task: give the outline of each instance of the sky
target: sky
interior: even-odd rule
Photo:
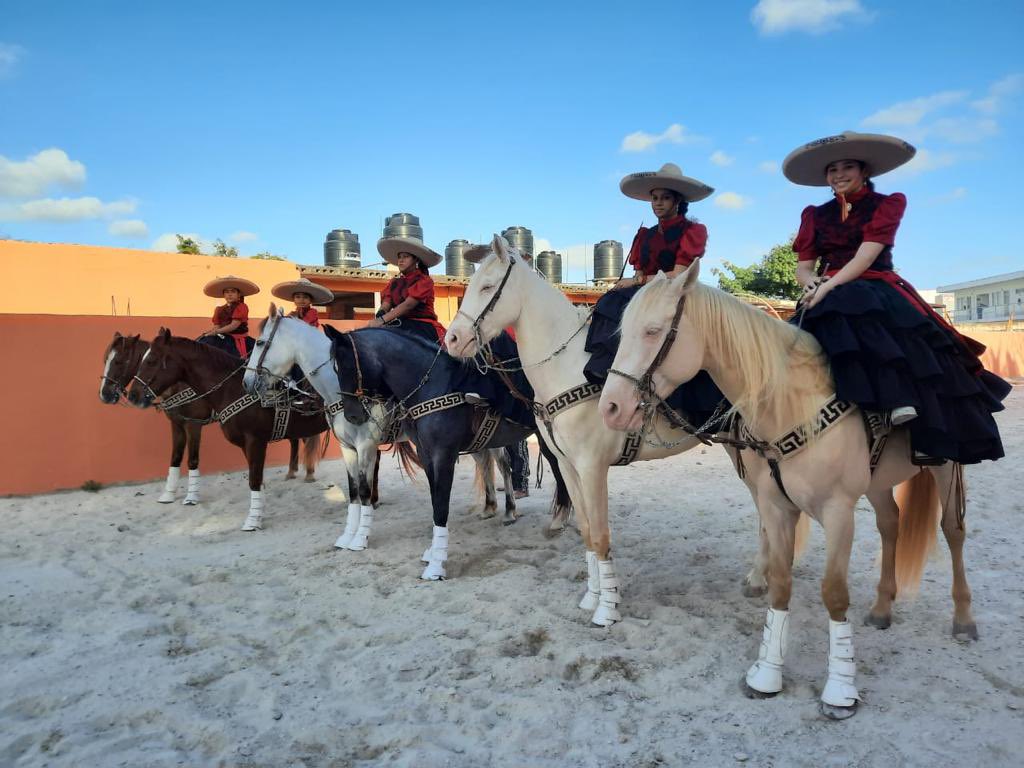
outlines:
[[[427,244],[439,251],[455,237],[479,241],[514,224],[531,228],[539,246],[562,252],[567,280],[591,277],[593,243],[609,238],[630,244],[638,226],[655,222],[648,204],[623,197],[617,184],[624,175],[673,162],[717,191],[689,211],[710,230],[702,280],[725,261],[746,265],[795,234],[803,206],[828,200],[828,190],[789,184],[778,167],[789,150],[814,139],[848,130],[896,134],[919,149],[912,163],[877,180],[879,192],[903,191],[910,201],[894,248],[895,265],[920,289],[1024,269],[1017,182],[1024,174],[1024,2],[1008,1],[736,0],[650,4],[611,2],[322,2],[67,2],[3,0],[0,16],[0,237],[169,250],[176,232],[235,245],[245,255],[268,250],[302,264],[323,264],[323,239],[332,228],[350,228],[361,238],[364,266],[380,261],[374,246],[387,215],[401,211],[419,215]]]

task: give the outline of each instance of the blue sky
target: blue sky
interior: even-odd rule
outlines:
[[[894,249],[897,267],[920,288],[1024,268],[1020,223],[1024,97],[1024,3],[1007,2],[883,2],[879,0],[756,0],[648,5],[604,2],[430,3],[322,3],[62,2],[5,0],[0,28],[0,233],[12,238],[150,248],[176,232],[223,238],[246,254],[266,249],[305,264],[322,263],[322,242],[329,229],[343,226],[359,233],[367,265],[386,215],[404,210],[420,215],[428,244],[440,251],[453,238],[479,239],[510,225],[528,225],[544,242],[569,255],[568,277],[583,280],[584,248],[609,237],[629,243],[639,223],[654,220],[648,206],[621,196],[617,183],[624,174],[673,162],[716,188],[716,196],[690,208],[711,232],[705,266],[728,260],[745,265],[795,232],[803,206],[827,199],[823,190],[793,186],[777,170],[780,160],[796,145],[846,129],[895,133],[919,147],[914,164],[877,180],[880,192],[905,191],[910,203]]]

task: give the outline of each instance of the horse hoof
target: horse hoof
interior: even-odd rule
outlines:
[[[979,637],[977,626],[974,622],[968,623],[961,623],[953,621],[952,634],[955,640],[962,642],[978,641]]]
[[[819,702],[819,708],[822,715],[828,719],[838,721],[847,719],[855,715],[859,704],[855,701],[852,706],[840,706],[830,705],[823,702]]]
[[[254,532],[252,531],[262,530],[262,524],[246,524],[241,527],[241,531],[248,532]]]
[[[172,503],[175,501],[175,497],[173,493],[166,492],[161,494],[157,501],[159,503],[163,504]]]
[[[296,473],[290,472],[289,471],[286,475],[285,479],[288,480],[294,479],[296,477]]]
[[[744,675],[739,682],[740,693],[747,698],[753,700],[762,700],[774,698],[778,695],[778,692],[770,692],[768,693],[756,690],[747,683]]]
[[[305,484],[306,483],[312,483],[316,481],[316,477],[313,475],[307,475],[304,479]]]
[[[749,583],[751,582],[744,581],[742,587],[742,595],[748,598],[759,598],[764,596],[768,591],[767,585],[762,586]]]
[[[512,525],[517,522],[518,518],[511,518],[513,519],[502,520],[502,525],[507,527],[508,526]]]
[[[496,507],[486,507],[479,513],[479,519],[486,520],[494,517],[497,513]]]
[[[870,613],[865,616],[863,624],[866,626],[871,626],[877,629],[882,630],[888,629],[891,625],[891,615],[876,616]]]

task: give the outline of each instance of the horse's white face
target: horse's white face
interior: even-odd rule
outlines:
[[[247,362],[243,380],[243,389],[249,393],[255,393],[269,385],[268,377],[284,377],[295,363],[295,344],[289,331],[289,324],[283,310],[272,303],[263,329]],[[270,336],[276,323],[279,327],[271,342]],[[264,370],[258,371],[257,365]]]
[[[638,380],[647,372],[661,349],[670,330],[678,304],[693,289],[700,270],[696,261],[687,271],[670,280],[662,272],[635,296],[624,313],[621,328],[621,341],[612,367]],[[703,347],[695,328],[684,313],[679,319],[676,337],[664,360],[653,374],[654,391],[661,397],[666,397],[681,384],[695,377],[703,365]],[[643,412],[640,406],[640,394],[634,381],[610,372],[600,398],[599,409],[607,427],[622,431],[635,431],[642,427]]]
[[[513,260],[514,264],[498,300],[480,323],[480,332],[484,342],[489,341],[518,320],[522,305],[521,270],[528,268],[517,250],[508,245],[504,238],[495,235],[491,245],[493,254],[484,259],[470,280],[459,311],[446,333],[445,342],[448,353],[456,357],[471,357],[477,353],[477,340],[474,333],[473,324],[484,310],[497,292]]]

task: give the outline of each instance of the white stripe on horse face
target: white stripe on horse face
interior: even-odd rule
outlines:
[[[139,367],[141,368],[142,363],[146,360],[149,355],[151,351],[151,347],[147,348],[143,356],[140,361],[140,365]]]
[[[112,348],[107,357],[100,385],[100,395],[102,396],[103,389],[107,382],[109,373],[109,370],[116,353]]]

